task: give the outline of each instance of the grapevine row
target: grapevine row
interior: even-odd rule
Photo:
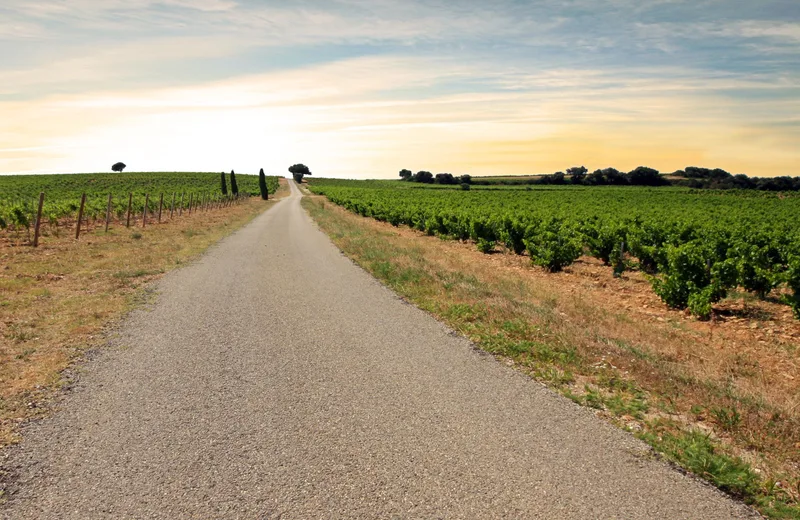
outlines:
[[[792,307],[795,317],[800,318],[800,225],[800,198],[779,196],[747,196],[740,193],[696,192],[684,189],[614,188],[571,188],[532,190],[500,190],[404,189],[399,183],[315,180],[310,189],[355,213],[397,225],[405,225],[432,235],[474,241],[482,252],[491,252],[499,243],[515,254],[528,254],[532,262],[550,271],[559,271],[586,253],[598,258],[619,273],[632,264],[649,274],[654,291],[672,308],[688,308],[694,314],[705,319],[711,315],[712,304],[725,297],[729,290],[740,287],[763,298],[774,293]]]
[[[60,221],[75,217],[83,194],[87,195],[83,217],[90,219],[105,218],[109,194],[112,194],[112,216],[121,220],[127,211],[129,194],[133,194],[136,208],[140,214],[144,209],[145,193],[179,193],[175,208],[179,210],[188,208],[190,200],[210,199],[220,193],[220,174],[212,173],[117,173],[113,174],[39,175],[0,176],[0,229],[8,228],[18,230],[29,227],[34,223],[39,192],[45,192],[46,196],[41,219],[52,227],[58,226]],[[248,195],[259,195],[257,176],[239,174],[237,178],[240,193]],[[278,177],[271,176],[266,178],[269,193],[275,193],[278,187]],[[160,202],[156,199],[149,199],[147,212],[156,211]]]

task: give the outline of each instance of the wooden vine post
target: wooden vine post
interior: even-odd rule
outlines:
[[[161,193],[160,198],[158,214],[158,223],[162,222],[161,221],[162,212],[164,197],[163,193]]]
[[[37,214],[35,225],[34,238],[33,243],[33,247],[38,247],[38,243],[40,231],[41,219],[45,194],[44,192],[40,192]]]
[[[112,208],[112,195],[113,194],[109,193],[108,198],[106,215],[105,226],[105,232],[109,232],[108,231],[110,220],[110,216]]]
[[[76,232],[76,237],[75,235],[76,240],[79,238],[81,225],[85,205],[86,195],[85,193],[81,196],[81,201],[78,214]]]
[[[149,194],[146,193],[146,196],[143,211],[143,221],[142,225],[143,229],[146,225],[146,223],[148,208],[149,198]]]
[[[127,216],[126,227],[130,227],[131,214],[132,206],[132,193],[130,193],[129,196],[129,202],[127,210]]]
[[[174,219],[173,218],[174,209],[175,205],[176,194],[177,193],[173,192],[170,210],[170,220]]]
[[[179,210],[179,216],[182,216],[182,214],[184,203],[184,194],[182,191],[181,196]]]
[[[190,193],[190,196],[188,208],[188,214],[191,215],[192,209],[193,197],[193,193]]]

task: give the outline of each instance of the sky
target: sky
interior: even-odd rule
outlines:
[[[552,173],[573,166],[629,170],[643,164],[667,173],[692,164],[755,176],[800,175],[800,0],[564,0],[554,1],[312,0],[290,1],[200,0],[3,0],[0,4],[0,173],[106,172],[119,160],[132,171],[228,171],[285,174],[288,166],[302,161],[317,177],[396,178],[400,169],[479,175]]]

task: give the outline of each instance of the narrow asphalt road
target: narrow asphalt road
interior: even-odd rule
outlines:
[[[341,255],[301,209],[299,191],[292,183],[292,195],[219,244],[194,264],[165,276],[157,285],[156,302],[126,319],[112,345],[85,365],[79,382],[53,417],[26,427],[24,442],[8,453],[2,467],[16,476],[7,504],[0,506],[0,515],[7,519],[178,518],[739,518],[751,516],[748,509],[648,456],[644,445],[474,348],[423,312],[407,304]]]

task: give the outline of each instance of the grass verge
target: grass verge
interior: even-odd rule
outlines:
[[[70,232],[48,237],[36,248],[26,246],[0,245],[0,391],[0,448],[20,439],[18,426],[25,421],[47,413],[47,402],[63,383],[62,372],[87,349],[101,345],[104,331],[140,300],[145,285],[194,258],[216,242],[249,222],[274,203],[252,198],[231,207],[187,214],[162,224],[150,224],[144,229],[113,226],[108,233],[98,230],[82,235],[78,242]],[[283,182],[278,197],[288,194],[288,186]]]
[[[622,310],[589,299],[582,291],[568,291],[548,279],[535,277],[514,267],[501,268],[470,246],[466,247],[351,214],[318,196],[304,197],[303,206],[343,252],[399,294],[473,340],[476,344],[577,402],[597,410],[600,415],[639,436],[664,457],[774,518],[800,518],[798,465],[800,449],[800,425],[796,408],[757,390],[758,370],[742,370],[739,365],[724,373],[704,369],[704,356],[696,357],[696,344],[707,340],[679,323],[638,321]]]

